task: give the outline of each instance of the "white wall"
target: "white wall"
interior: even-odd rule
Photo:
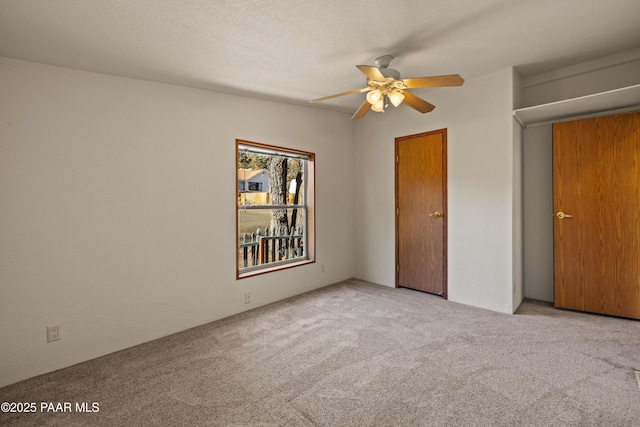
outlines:
[[[353,249],[352,126],[349,115],[259,100],[0,58],[0,386],[96,357],[342,280],[353,276]],[[235,138],[316,152],[317,263],[239,281],[235,280],[235,188]],[[46,325],[61,325],[62,340],[46,344]],[[243,304],[244,291],[251,291],[253,304]]]
[[[467,80],[462,87],[415,91],[437,107],[433,112],[422,115],[402,105],[397,110],[390,106],[384,114],[371,112],[355,124],[355,200],[356,212],[355,231],[356,253],[354,270],[357,277],[388,286],[395,286],[394,264],[395,260],[394,177],[394,138],[444,128],[448,129],[448,284],[449,300],[507,313],[513,312],[513,243],[513,222],[514,184],[513,118],[513,70],[509,68],[478,78]]]
[[[524,298],[524,178],[523,174],[524,162],[524,135],[523,130],[513,116],[511,125],[512,131],[513,155],[513,211],[512,215],[513,221],[513,262],[512,313],[516,310]],[[512,102],[513,110],[520,107],[522,100],[522,80],[519,74],[513,69],[512,90],[513,97]]]
[[[524,219],[525,229],[525,297],[544,301],[553,302],[553,238],[552,153],[552,136],[551,125],[528,128],[524,132],[525,136],[524,153],[525,165],[524,169],[525,195]]]

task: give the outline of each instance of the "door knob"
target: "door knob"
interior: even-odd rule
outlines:
[[[430,213],[429,216],[432,217],[439,218],[443,216],[443,214],[441,212],[437,211],[434,213]]]
[[[559,219],[570,218],[572,218],[572,215],[568,214],[565,213],[560,211],[556,215]]]

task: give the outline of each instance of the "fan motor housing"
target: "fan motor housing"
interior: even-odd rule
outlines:
[[[386,68],[381,68],[380,71],[384,77],[388,79],[391,78],[395,80],[399,80],[401,79],[400,72],[394,69]]]
[[[378,57],[374,60],[374,64],[380,71],[384,77],[388,79],[391,78],[397,80],[401,79],[399,71],[394,69],[388,68],[390,64],[394,57],[391,55],[385,55]]]

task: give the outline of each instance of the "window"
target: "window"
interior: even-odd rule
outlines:
[[[312,153],[246,141],[236,140],[237,180],[237,279],[267,272],[314,262],[314,243],[315,239],[314,214],[314,177],[315,155]]]

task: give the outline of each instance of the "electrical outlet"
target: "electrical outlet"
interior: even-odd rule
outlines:
[[[324,264],[323,263],[320,267],[321,274],[322,273],[324,273],[326,269]]]
[[[53,341],[60,340],[61,339],[60,330],[60,325],[55,325],[57,326],[53,326],[47,327],[47,342],[51,342]]]
[[[250,304],[251,302],[251,293],[249,292],[245,292],[244,297],[245,304]]]

